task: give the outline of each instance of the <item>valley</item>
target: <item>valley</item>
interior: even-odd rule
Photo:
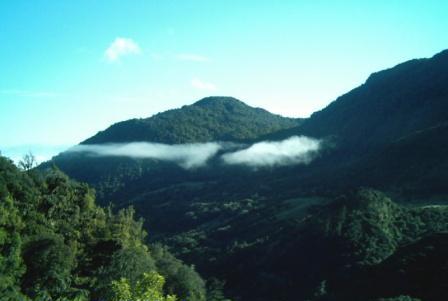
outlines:
[[[191,105],[161,113],[149,118],[120,122],[82,142],[80,146],[113,145],[126,147],[129,143],[146,142],[164,145],[190,145],[212,143],[231,145],[218,150],[203,165],[192,168],[179,167],[177,159],[158,159],[157,155],[144,158],[125,153],[113,156],[67,151],[38,167],[43,170],[54,164],[70,176],[94,186],[101,204],[106,205],[111,202],[115,208],[134,207],[138,216],[143,217],[152,241],[164,242],[175,255],[196,266],[199,272],[207,278],[215,278],[225,283],[225,291],[232,300],[352,300],[408,295],[426,300],[441,300],[435,287],[428,283],[419,290],[404,284],[388,288],[386,282],[372,291],[361,289],[355,294],[352,276],[361,282],[372,273],[383,279],[383,262],[396,260],[402,264],[412,248],[428,244],[443,244],[447,228],[445,207],[436,207],[431,204],[447,204],[448,186],[445,127],[448,120],[448,52],[444,51],[429,59],[413,60],[371,75],[364,84],[341,96],[327,107],[306,119],[283,118],[230,97],[208,97]],[[238,154],[258,144],[279,147],[291,137],[309,137],[320,143],[317,154],[304,161],[296,160],[301,155],[285,153],[282,161],[296,159],[289,164],[270,163],[264,166],[230,165],[223,161],[227,153]],[[415,259],[417,265],[422,260],[444,260],[430,253]],[[326,292],[319,295],[315,290],[324,283]],[[253,153],[251,159],[256,160],[265,153]],[[431,273],[432,268],[425,265],[422,274]],[[414,277],[411,271],[404,277]],[[303,145],[294,145],[296,151]]]

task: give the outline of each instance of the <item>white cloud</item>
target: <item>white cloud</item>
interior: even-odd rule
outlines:
[[[120,57],[129,55],[133,55],[141,53],[141,49],[138,44],[134,41],[132,39],[128,38],[117,37],[105,52],[105,58],[110,62],[114,62],[120,59]]]
[[[93,145],[79,145],[74,147],[69,150],[71,152],[85,152],[100,156],[122,156],[134,158],[149,158],[164,161],[173,162],[186,169],[198,167],[202,166],[221,149],[221,145],[217,143],[207,143],[185,144],[172,145],[156,143],[142,142],[134,142],[132,143],[109,144]]]
[[[207,82],[205,82],[199,79],[195,78],[191,81],[192,88],[193,87],[197,89],[203,90],[212,91],[216,90],[216,86],[214,84]]]
[[[259,167],[271,167],[300,164],[308,164],[314,159],[321,147],[321,141],[311,138],[303,136],[294,136],[282,141],[267,141],[256,143],[244,149],[240,149],[244,146],[226,142],[217,142],[182,144],[178,144],[172,145],[168,144],[145,142],[118,143],[90,145],[77,145],[68,150],[68,152],[81,152],[96,156],[115,156],[135,158],[148,158],[163,161],[172,162],[186,169],[194,168],[205,166],[210,159],[214,157],[220,158],[224,164],[233,165],[240,165],[258,168]],[[219,157],[217,157],[220,151],[225,153]],[[234,151],[236,148],[241,150]]]
[[[310,163],[317,153],[322,143],[318,140],[303,136],[294,136],[285,140],[276,142],[270,141],[257,143],[245,149],[230,153],[225,154],[221,157],[226,164],[237,165],[244,165],[252,167],[275,166],[279,166],[297,164],[306,164]]]
[[[211,60],[208,57],[196,54],[187,53],[184,53],[176,55],[176,58],[179,60],[185,61],[202,62],[208,62]]]

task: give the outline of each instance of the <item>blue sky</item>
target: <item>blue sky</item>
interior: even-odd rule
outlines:
[[[0,2],[0,149],[7,156],[17,157],[30,149],[43,159],[70,145],[76,144],[117,121],[139,117],[147,117],[157,112],[189,104],[208,95],[228,95],[236,97],[253,106],[258,106],[283,115],[305,117],[324,107],[338,96],[363,83],[370,73],[390,67],[408,59],[431,56],[448,47],[448,1],[233,1],[193,1],[185,0],[133,1],[40,1],[5,0]]]

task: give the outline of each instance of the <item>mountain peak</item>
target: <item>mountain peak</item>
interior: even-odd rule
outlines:
[[[247,106],[245,103],[233,97],[227,96],[210,96],[202,99],[194,103],[193,106],[208,106],[225,105],[229,105],[236,106],[234,105],[242,106],[240,105]]]
[[[246,141],[278,131],[283,130],[297,126],[301,123],[301,119],[286,118],[259,108],[254,108],[233,97],[211,96],[202,99],[191,105],[187,105],[180,108],[166,111],[144,119],[134,119],[121,122],[114,125],[83,142],[85,144],[110,143],[144,141],[174,144],[219,141]]]

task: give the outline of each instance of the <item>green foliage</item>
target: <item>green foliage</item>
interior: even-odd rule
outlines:
[[[126,278],[122,278],[119,280],[112,282],[111,287],[111,295],[109,298],[110,301],[137,301],[141,300],[168,301],[175,301],[178,299],[172,295],[168,295],[164,296],[163,292],[163,288],[165,281],[164,277],[157,273],[153,271],[154,272],[145,273],[138,279],[135,285],[131,285]]]
[[[72,249],[65,244],[61,236],[53,235],[44,235],[31,239],[23,248],[22,253],[27,269],[25,274],[22,279],[22,286],[27,294],[31,296],[37,295],[42,291],[46,291],[51,296],[56,298],[64,296],[70,289],[72,281],[72,272],[75,262],[75,255]]]
[[[24,267],[20,252],[22,244],[22,240],[20,236],[20,232],[23,228],[23,224],[18,211],[15,207],[12,198],[9,196],[5,196],[5,192],[3,191],[0,201],[0,295],[12,300],[20,296],[19,289],[19,281],[24,271]]]
[[[166,241],[173,251],[197,265],[199,270],[226,280],[226,294],[246,300],[299,300],[346,301],[373,300],[377,297],[405,294],[422,296],[422,300],[441,301],[443,283],[430,276],[433,271],[445,276],[446,261],[443,256],[429,252],[426,248],[444,253],[443,245],[426,244],[403,253],[402,248],[434,233],[448,231],[448,206],[409,207],[398,204],[379,191],[368,189],[360,189],[345,194],[332,200],[324,198],[302,198],[282,200],[262,200],[254,196],[252,200],[210,202],[198,201],[190,203],[184,217],[194,221],[192,228],[171,236]],[[207,298],[221,299],[222,286],[215,290],[209,283]],[[372,279],[379,285],[372,289]],[[387,270],[382,263],[392,267]],[[386,263],[392,258],[394,263]],[[432,293],[432,298],[424,298]],[[183,219],[176,219],[179,224]],[[414,284],[407,287],[406,283]]]
[[[26,171],[30,170],[36,166],[37,164],[37,162],[35,156],[30,152],[23,156],[22,160],[19,161],[18,165],[22,170]]]
[[[158,264],[156,258],[151,255],[150,248],[145,243],[146,233],[143,229],[143,220],[135,220],[135,211],[131,208],[123,209],[114,214],[110,208],[104,209],[95,205],[94,191],[86,185],[75,182],[55,168],[43,175],[32,170],[20,171],[7,159],[0,157],[0,300],[73,301],[102,300],[110,295],[111,283],[117,293],[126,295],[126,285],[129,286],[132,301],[155,297],[161,300],[174,301],[174,296],[165,296],[163,290],[165,278],[159,274],[159,265],[164,266],[174,264],[175,268],[168,271],[160,269],[161,274],[166,273],[170,283],[169,291],[180,291],[179,297],[188,300],[206,300],[202,298],[194,299],[196,295],[205,296],[205,288],[200,285],[203,281],[195,271],[170,255],[164,255],[164,264]]]
[[[180,260],[176,258],[164,247],[156,244],[152,249],[152,255],[156,262],[157,270],[167,279],[166,288],[169,293],[181,296],[183,300],[190,301],[206,301],[206,290],[204,281],[193,268],[185,265]]]
[[[224,282],[217,280],[219,279],[213,278],[212,280],[211,278],[207,285],[208,289],[207,290],[207,301],[230,301],[232,300],[226,298],[223,293],[224,287]]]
[[[330,205],[320,212],[313,225],[325,236],[337,239],[339,243],[343,243],[348,256],[355,262],[359,264],[374,264],[380,262],[395,252],[398,246],[414,241],[424,235],[448,230],[448,208],[443,207],[411,208],[402,207],[392,201],[382,193],[368,189],[361,189],[350,194],[345,195],[337,199]]]

